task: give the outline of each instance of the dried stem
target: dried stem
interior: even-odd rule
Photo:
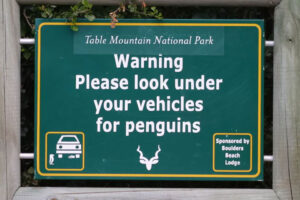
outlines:
[[[36,28],[35,27],[32,23],[31,25],[29,18],[26,13],[26,8],[24,8],[23,13],[23,15],[29,27],[30,27],[32,31]]]

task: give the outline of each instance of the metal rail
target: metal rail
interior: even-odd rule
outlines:
[[[22,45],[31,45],[35,44],[35,39],[33,38],[21,38],[19,43]]]
[[[265,42],[265,46],[268,47],[274,47],[274,41],[270,41],[266,40]]]
[[[34,153],[20,153],[19,157],[21,158],[19,159],[34,159]]]
[[[35,44],[35,39],[33,38],[21,38],[20,40],[20,44],[23,45],[31,45]],[[265,41],[265,46],[268,47],[274,47],[274,41],[268,40]]]
[[[273,162],[273,155],[264,155],[264,161],[267,162]]]
[[[20,153],[20,159],[34,159],[34,153]],[[273,162],[273,156],[271,155],[264,155],[264,161],[267,162]]]

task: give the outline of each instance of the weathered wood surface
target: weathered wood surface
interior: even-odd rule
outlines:
[[[20,151],[20,48],[18,42],[20,36],[19,31],[20,27],[19,18],[19,6],[15,0],[0,0],[0,77],[0,200],[12,199],[14,194],[20,185],[20,161],[18,156]]]
[[[231,200],[235,199],[244,200],[273,200],[278,199],[272,189],[179,189],[169,189],[147,188],[75,188],[20,188],[17,192],[15,196],[14,200],[92,200],[107,199],[112,200],[116,199],[121,200],[158,200],[165,199],[180,200],[184,199],[193,200],[205,199],[214,200]]]
[[[226,199],[300,199],[300,92],[299,88],[300,82],[300,0],[285,0],[276,8],[275,23],[274,75],[274,157],[273,184],[274,190],[250,189],[156,189],[102,188],[20,188],[15,195],[14,200],[27,200],[78,199],[157,199]],[[19,47],[18,43],[19,35],[19,14],[18,5],[12,0],[0,0],[0,123],[0,200],[11,199],[20,182],[20,166],[18,156],[19,152],[20,128],[20,80]],[[204,5],[208,2],[212,5],[225,5],[224,1],[197,1],[187,0],[184,5]],[[98,4],[117,4],[118,1],[101,0],[94,0]],[[260,5],[267,5],[266,1],[275,6],[279,1],[262,0]],[[32,3],[36,0],[17,0],[21,3]],[[67,4],[76,2],[74,0],[62,1]],[[57,0],[48,0],[49,3],[58,3]],[[161,0],[162,5],[170,2]]]
[[[273,152],[274,156],[273,171],[273,188],[280,199],[288,200],[292,199],[296,200],[300,199],[300,0],[285,0],[275,9],[275,28],[274,35],[275,39],[274,60],[274,111],[273,124],[274,128],[273,139]]]
[[[4,86],[4,76],[5,54],[5,30],[3,8],[3,2],[4,1],[0,0],[0,51],[0,199],[5,199],[7,195],[6,190],[7,190],[6,183],[7,185],[6,178],[6,149],[5,130],[5,106],[4,91],[5,93]]]
[[[197,5],[202,6],[264,6],[268,7],[275,6],[282,0],[146,0],[147,4],[151,5],[176,6],[193,6]],[[45,3],[54,4],[74,4],[78,2],[80,0],[16,0],[21,4],[40,4],[42,3],[47,4]],[[96,5],[118,5],[123,0],[90,0],[90,2]]]

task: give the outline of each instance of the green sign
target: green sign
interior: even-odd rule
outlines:
[[[120,179],[161,180],[263,180],[263,49],[264,39],[263,20],[122,20],[112,29],[108,20],[97,20],[93,22],[82,21],[78,22],[79,32],[73,32],[70,28],[70,23],[60,20],[47,20],[37,19],[36,26],[35,145],[35,177],[39,179]]]

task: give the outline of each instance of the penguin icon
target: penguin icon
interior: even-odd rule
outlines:
[[[49,163],[50,165],[54,165],[54,154],[50,154],[49,159]]]

